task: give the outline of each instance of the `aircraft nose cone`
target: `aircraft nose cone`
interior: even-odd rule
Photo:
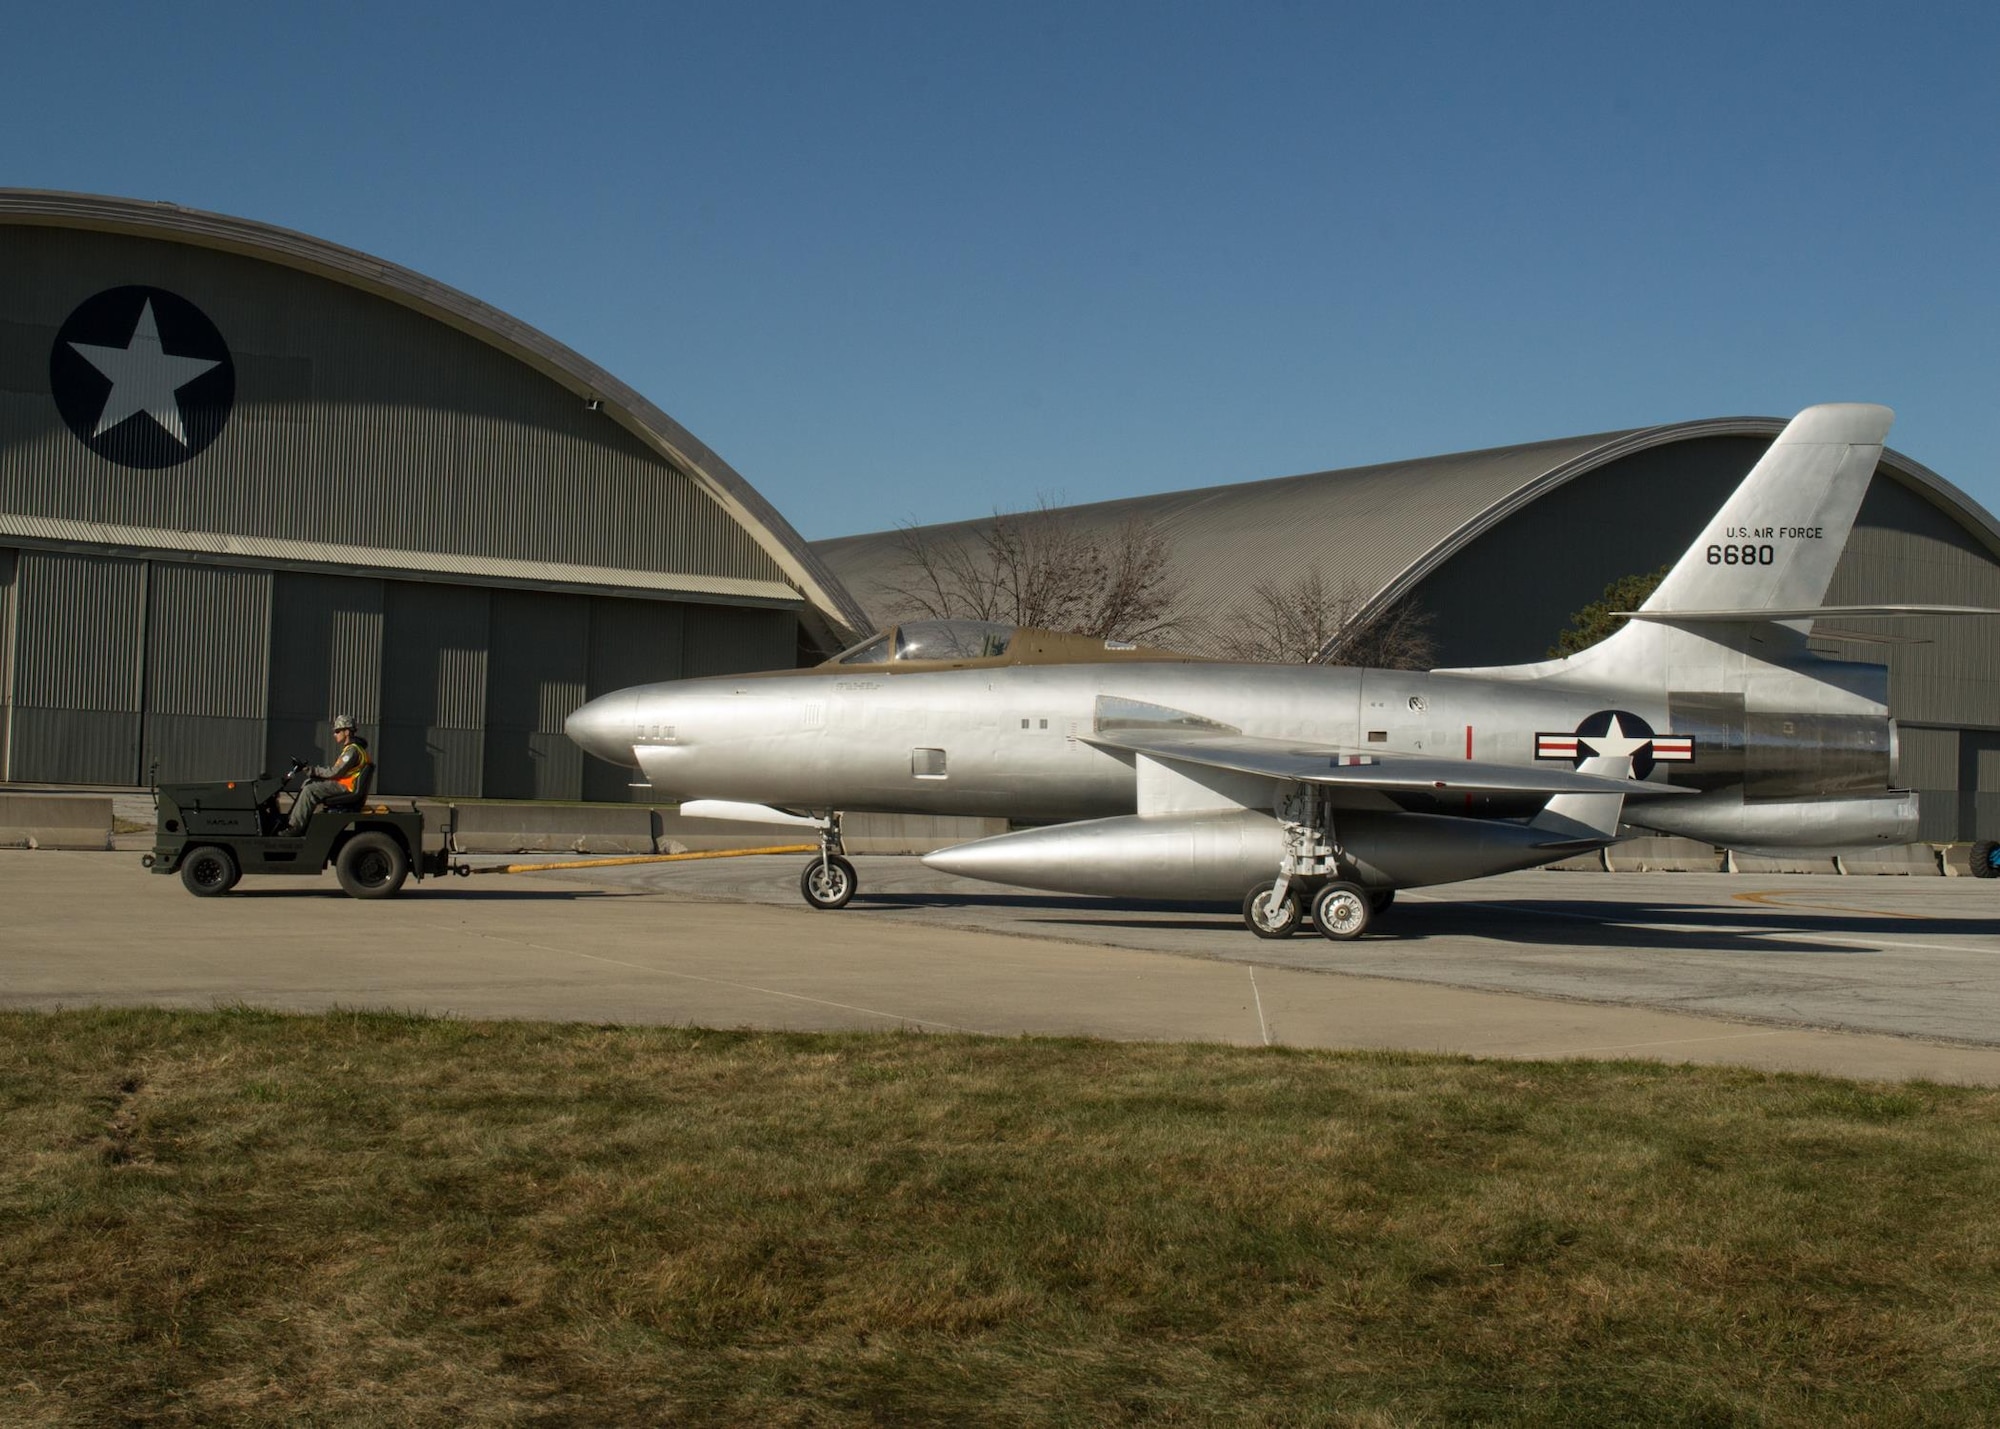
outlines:
[[[609,694],[584,704],[568,716],[565,725],[566,735],[587,753],[620,767],[631,767],[636,763],[633,750],[635,722],[634,696],[629,691]]]

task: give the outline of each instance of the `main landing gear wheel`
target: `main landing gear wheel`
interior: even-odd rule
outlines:
[[[355,835],[342,847],[335,864],[338,881],[346,894],[359,899],[388,898],[400,891],[409,871],[409,860],[401,844],[387,833],[370,831]]]
[[[227,893],[240,879],[239,865],[229,849],[218,846],[200,846],[186,854],[179,871],[184,887],[195,896],[212,897]]]
[[[1368,925],[1372,915],[1370,895],[1357,885],[1344,882],[1330,882],[1320,889],[1313,900],[1313,915],[1315,923],[1322,935],[1331,940],[1344,941],[1358,938]]]
[[[2000,878],[2000,843],[1985,841],[1974,844],[1971,853],[1971,873],[1975,878]]]
[[[1297,929],[1302,919],[1303,909],[1295,888],[1289,888],[1282,900],[1274,903],[1272,898],[1277,886],[1274,881],[1254,887],[1246,897],[1243,907],[1243,918],[1250,930],[1260,938],[1279,939],[1291,936]]]
[[[855,870],[849,861],[837,854],[811,861],[802,872],[800,888],[806,902],[815,909],[832,910],[844,907],[851,899],[858,885]]]

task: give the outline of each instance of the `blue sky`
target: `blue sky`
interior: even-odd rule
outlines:
[[[1891,443],[1999,509],[2000,9],[1967,5],[1208,5],[1075,2],[1064,4],[752,4],[545,6],[39,5],[10,16],[0,121],[0,183],[165,199],[293,227],[417,268],[539,326],[647,394],[733,464],[810,538],[982,514],[1048,497],[1083,501],[1705,416],[1786,413],[1819,400],[1882,400],[1899,411]]]

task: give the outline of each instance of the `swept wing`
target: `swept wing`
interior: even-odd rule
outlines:
[[[1523,767],[1490,762],[1388,754],[1361,755],[1333,747],[1206,730],[1151,729],[1103,731],[1077,736],[1093,746],[1276,779],[1359,789],[1501,795],[1619,794],[1631,799],[1694,792],[1671,785],[1559,769]]]

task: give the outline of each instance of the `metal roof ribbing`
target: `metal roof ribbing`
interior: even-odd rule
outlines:
[[[1167,538],[1173,579],[1183,588],[1182,609],[1190,626],[1226,618],[1252,599],[1260,581],[1285,581],[1317,569],[1334,592],[1353,582],[1364,599],[1375,596],[1457,531],[1544,476],[1626,434],[1589,436],[1109,501],[1063,509],[1063,516],[1090,532],[1108,532],[1137,517]],[[880,601],[901,560],[902,531],[887,531],[817,542],[814,548],[865,605]],[[923,538],[939,541],[969,540],[990,518],[919,528]]]
[[[809,605],[841,635],[865,626],[865,613],[786,520],[744,478],[662,410],[598,366],[538,330],[455,289],[383,260],[287,229],[165,203],[47,190],[0,189],[0,223],[80,228],[177,241],[258,258],[360,288],[432,317],[507,353],[584,398],[601,402],[606,413],[695,480],[756,539],[804,594]]]
[[[410,580],[433,580],[456,575],[484,583],[585,593],[669,597],[701,603],[748,603],[797,609],[803,598],[789,586],[778,582],[674,573],[659,573],[561,563],[392,549],[227,533],[175,530],[0,513],[0,537],[15,544],[147,558],[271,566]]]
[[[1352,617],[1361,621],[1401,599],[1441,564],[1501,521],[1570,481],[1625,456],[1671,443],[1717,436],[1774,436],[1785,427],[1784,418],[1747,416],[1693,421],[1060,508],[1085,531],[1106,532],[1137,516],[1166,537],[1188,627],[1225,619],[1252,599],[1259,582],[1283,582],[1316,569],[1335,593],[1353,583],[1363,600]],[[879,601],[902,561],[903,531],[890,530],[816,542],[813,548],[864,603]],[[2000,557],[2000,521],[1940,475],[1893,449],[1884,449],[1881,468],[1957,521]],[[991,517],[917,528],[917,536],[939,542],[971,540]]]

